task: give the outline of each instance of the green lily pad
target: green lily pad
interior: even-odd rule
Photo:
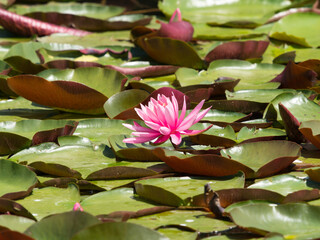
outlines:
[[[30,236],[37,240],[48,239],[64,240],[68,240],[75,234],[83,229],[96,224],[99,224],[100,222],[97,218],[87,213],[79,211],[75,211],[71,212],[67,212],[53,215],[45,218],[34,224],[27,229],[24,233]]]
[[[195,2],[191,0],[187,0],[182,2],[175,0],[165,0],[159,3],[159,8],[168,16],[172,15],[172,14],[176,8],[180,8],[182,13],[183,18],[192,22],[201,22],[213,24],[222,24],[230,26],[241,26],[254,27],[265,22],[275,11],[290,5],[291,1],[283,1],[279,2],[270,0],[264,1],[237,0],[235,1],[222,3],[216,0],[206,1],[199,1]]]
[[[311,190],[316,188],[320,188],[320,186],[313,182],[290,175],[286,174],[287,175],[280,175],[264,180],[259,181],[249,186],[248,188],[255,188],[268,190],[279,193],[280,194],[284,196],[286,196],[295,192],[302,190]]]
[[[204,185],[209,184],[213,190],[225,189],[224,188],[244,187],[244,177],[243,173],[240,174],[236,175],[229,178],[223,178],[219,179],[194,177],[179,177],[159,178],[142,180],[135,182],[135,189],[138,195],[146,199],[162,204],[171,206],[192,205],[192,197],[198,195],[203,194],[204,190]]]
[[[251,63],[246,61],[240,60],[217,60],[212,62],[211,62],[207,70],[208,71],[202,71],[198,73],[194,70],[184,68],[180,69],[176,72],[177,80],[180,82],[198,82],[198,84],[211,83],[216,79],[220,77],[229,77],[237,79],[241,79],[239,83],[235,88],[235,90],[250,89],[272,89],[278,87],[278,83],[270,83],[268,82],[281,73],[284,67],[280,65],[274,64],[263,64]],[[191,73],[192,78],[189,77]]]
[[[107,235],[109,239],[121,239],[144,240],[169,240],[168,238],[157,232],[148,228],[138,225],[132,223],[120,222],[109,222],[107,223],[103,223],[92,226],[85,229],[76,234],[71,240],[81,240],[90,239],[103,240]]]
[[[320,237],[318,213],[320,213],[320,206],[312,206],[305,203],[292,203],[280,205],[261,203],[254,203],[233,208],[229,212],[234,222],[238,225],[245,228],[250,229],[256,232],[264,234],[267,232],[273,232],[281,234],[287,239],[288,238],[294,236],[295,239],[315,239]]]
[[[221,155],[236,161],[238,161],[247,166],[251,168],[255,173],[250,176],[245,177],[264,177],[272,175],[278,172],[287,167],[296,159],[300,156],[301,146],[293,142],[277,140],[279,141],[262,141],[258,142],[246,143],[226,149],[221,150]]]
[[[273,26],[269,35],[272,38],[283,41],[293,43],[307,47],[316,47],[320,46],[320,42],[319,38],[317,34],[320,30],[320,17],[318,14],[310,12],[309,13],[299,13],[291,14],[281,19],[276,23]],[[308,28],[304,27],[308,25]]]
[[[269,128],[265,129],[261,129],[243,127],[239,132],[237,135],[237,142],[248,141],[268,140],[285,139],[286,137],[286,132],[282,130],[278,129]]]
[[[38,181],[35,173],[30,170],[26,167],[13,162],[8,160],[0,159],[0,197],[5,198],[14,199],[18,199],[29,195],[33,188],[34,188]]]
[[[125,134],[130,134],[132,131],[121,124],[126,123],[132,124],[132,120],[127,120],[125,121],[112,119],[102,118],[94,118],[92,119],[87,119],[79,121],[79,123],[76,130],[74,134],[75,135],[88,138],[93,142],[98,144],[101,143],[108,144],[108,137],[112,135]]]
[[[206,115],[202,118],[202,121],[219,122],[224,122],[231,123],[239,120],[247,116],[245,114],[238,112],[223,111],[215,109],[210,109]]]
[[[46,131],[52,129],[63,127],[68,124],[72,124],[72,121],[68,120],[41,120],[31,119],[29,120],[24,120],[16,122],[14,121],[4,121],[0,122],[0,131],[5,132],[15,133],[27,138],[32,138],[35,133],[41,131]]]
[[[4,214],[0,215],[0,226],[8,228],[14,231],[17,231],[22,233],[29,227],[35,223],[35,221],[31,219],[19,216],[13,215],[9,215]]]
[[[81,205],[85,211],[90,213],[94,215],[108,214],[112,212],[119,211],[137,211],[142,209],[154,207],[155,205],[146,202],[134,197],[133,189],[129,188],[120,188],[114,190],[98,193],[91,196],[81,201]]]
[[[320,106],[314,102],[305,97],[302,93],[295,94],[289,93],[284,93],[279,95],[274,99],[270,102],[264,113],[264,118],[281,121],[281,118],[278,104],[280,103],[289,110],[294,117],[300,122],[311,120],[315,120],[320,118]]]
[[[127,110],[134,107],[140,103],[147,98],[150,94],[147,92],[142,90],[136,89],[130,89],[132,90],[123,91],[113,95],[105,102],[104,107],[105,111],[109,118],[114,118],[119,119],[118,115],[119,115],[126,110]]]
[[[243,39],[250,38],[263,35],[261,34],[263,33],[257,33],[251,29],[237,28],[218,27],[210,26],[206,24],[202,23],[193,23],[194,31],[193,38],[199,40],[224,40]]]
[[[22,72],[34,74],[44,70],[46,69],[44,67],[40,65],[40,60],[36,52],[38,50],[46,45],[46,43],[30,42],[22,42],[24,43],[19,43],[10,48],[8,52],[4,57],[4,61],[8,63],[10,65],[15,69]]]
[[[67,14],[71,14],[93,18],[97,19],[101,19],[103,20],[121,14],[124,10],[123,8],[115,6],[106,6],[98,4],[90,3],[81,3],[83,4],[73,2],[71,3],[60,3],[52,2],[45,5],[15,5],[9,9],[13,11],[20,15],[24,15],[28,13],[37,12],[57,12]]]
[[[60,147],[56,145],[43,144],[30,148],[13,155],[10,159],[21,162],[26,162],[35,168],[48,174],[56,176],[69,177],[84,178],[92,172],[103,169],[109,165],[114,163],[115,158],[110,148],[104,145],[96,146],[67,145]],[[73,157],[69,157],[71,153]],[[95,162],[91,160],[95,158]]]
[[[29,210],[35,218],[39,220],[49,215],[63,212],[72,210],[73,207],[76,202],[80,202],[80,194],[77,186],[71,183],[66,189],[52,187],[48,187],[40,189],[34,189],[31,195],[21,200],[16,201]]]
[[[296,93],[296,90],[292,89],[256,89],[254,90],[241,90],[233,92],[227,91],[226,92],[226,96],[228,100],[241,100],[254,101],[264,103],[268,103],[274,99],[274,98],[283,93]]]
[[[216,231],[224,230],[230,227],[232,227],[235,225],[232,223],[227,221],[219,220],[210,217],[210,215],[206,212],[195,210],[173,210],[160,213],[127,220],[130,222],[142,225],[153,229],[160,226],[165,225],[171,225],[169,224],[184,226],[191,228],[197,231],[204,232],[210,232],[213,228]]]

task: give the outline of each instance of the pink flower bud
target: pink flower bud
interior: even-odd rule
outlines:
[[[159,22],[161,25],[159,32],[158,30],[158,35],[162,37],[168,37],[170,38],[188,42],[192,40],[192,38],[194,30],[193,26],[188,22],[184,21],[182,21],[181,13],[179,8],[177,8],[171,17],[169,23]]]

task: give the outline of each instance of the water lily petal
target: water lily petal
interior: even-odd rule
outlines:
[[[200,121],[207,113],[211,108],[211,107],[208,108],[202,111],[198,114],[197,115],[196,119],[194,120],[194,124]]]
[[[170,137],[173,144],[178,145],[180,144],[182,139],[180,133],[178,132],[171,134]]]
[[[170,135],[166,135],[164,136],[160,136],[157,140],[152,143],[154,144],[159,144],[165,142],[169,139]]]
[[[193,125],[195,120],[197,117],[198,113],[202,107],[204,103],[204,100],[202,100],[191,112],[181,123],[181,124],[178,126],[177,131],[181,131],[185,130],[189,128]]]
[[[162,135],[169,135],[171,133],[171,129],[170,129],[166,127],[161,127],[160,126],[159,131]]]
[[[158,132],[154,133],[146,132],[132,132],[132,135],[139,137],[148,137],[155,138],[160,136],[161,134]]]
[[[154,137],[134,137],[130,138],[127,138],[123,140],[124,143],[128,143],[137,144],[146,142],[150,141],[154,139]]]

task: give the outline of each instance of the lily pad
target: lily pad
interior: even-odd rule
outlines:
[[[255,90],[242,90],[233,92],[227,91],[226,92],[226,96],[228,100],[241,100],[254,101],[263,103],[267,103],[271,102],[274,98],[283,93],[293,93],[293,94],[297,93],[297,91],[293,89],[257,89]],[[312,94],[312,90],[308,92],[304,92],[308,97]]]
[[[68,188],[64,189],[52,187],[48,187],[40,189],[34,189],[32,195],[29,196],[21,200],[18,200],[17,203],[21,204],[30,211],[35,218],[39,220],[49,215],[63,212],[72,210],[73,206],[76,202],[80,202],[80,195],[77,185],[70,183]]]
[[[23,233],[26,229],[35,223],[35,221],[31,219],[24,217],[13,215],[9,215],[3,214],[1,215],[0,216],[0,226],[9,228],[9,229]]]
[[[14,199],[18,199],[26,196],[30,194],[33,188],[34,188],[38,181],[35,173],[30,170],[26,167],[18,164],[11,161],[2,159],[0,162],[0,183],[1,187],[0,197],[5,198]]]
[[[16,5],[10,8],[10,11],[14,11],[18,14],[23,15],[33,12],[57,12],[67,14],[71,14],[93,18],[100,19],[106,19],[111,17],[116,16],[122,13],[124,9],[120,7],[114,6],[103,6],[99,4],[89,3],[84,3],[82,4],[73,2],[71,3],[60,3],[52,2],[45,5],[34,5],[30,6],[26,5]]]
[[[265,141],[248,143],[244,143],[240,145],[227,149],[221,150],[221,155],[225,157],[233,160],[238,161],[248,166],[254,171],[253,175],[246,176],[247,178],[254,177],[264,177],[272,175],[282,170],[287,167],[296,159],[300,156],[301,146],[293,142],[285,141],[277,140],[279,141]]]
[[[240,174],[232,176],[228,178],[213,178],[187,177],[179,177],[159,178],[142,180],[135,182],[135,189],[138,195],[146,199],[162,204],[172,206],[192,205],[192,197],[204,193],[204,184],[208,184],[215,190],[223,189],[225,188],[244,187],[244,176],[241,172]]]
[[[316,185],[309,181],[305,179],[301,179],[297,177],[290,175],[287,174],[283,175],[278,175],[264,180],[260,180],[253,184],[248,187],[249,188],[255,188],[264,189],[276,192],[281,194],[285,196],[293,192],[301,190],[309,190],[313,189]]]
[[[319,238],[320,234],[318,226],[319,226],[319,221],[317,217],[320,212],[320,206],[312,206],[305,203],[292,203],[280,205],[261,203],[255,203],[253,204],[249,204],[231,209],[229,213],[236,224],[247,229],[251,229],[256,232],[264,234],[267,232],[273,232],[281,234],[286,238],[290,236],[295,236],[296,239],[312,239]],[[299,214],[299,218],[295,217]],[[264,218],[260,218],[263,214]]]
[[[291,114],[300,122],[319,119],[320,117],[320,106],[314,102],[305,97],[302,93],[292,94],[294,93],[284,93],[279,95],[274,99],[270,102],[264,113],[264,118],[271,120],[276,120],[281,121],[281,118],[278,104],[280,103],[289,110]]]
[[[68,240],[74,235],[78,232],[87,227],[101,223],[98,219],[91,215],[87,213],[78,211],[71,212],[67,212],[53,215],[45,218],[29,227],[25,232],[28,235],[37,240],[45,239]]]
[[[94,215],[104,214],[108,214],[112,212],[119,211],[136,211],[147,208],[154,207],[155,205],[146,202],[134,197],[133,189],[129,188],[120,188],[114,190],[98,193],[91,196],[81,201],[81,205],[85,211],[90,213]]]
[[[31,140],[22,136],[16,134],[3,132],[0,132],[0,155],[7,155],[15,153],[21,150],[30,146],[31,144]]]
[[[115,162],[114,156],[110,148],[106,145],[94,146],[68,145],[60,147],[52,144],[43,144],[21,151],[10,158],[11,160],[15,160],[21,162],[27,162],[31,166],[43,172],[56,176],[81,178],[81,176],[85,178],[86,176],[95,171],[100,170]],[[70,154],[72,153],[73,157],[74,158],[70,159]],[[92,160],[94,158],[94,163]]]
[[[261,2],[262,1],[251,1],[247,0],[227,2],[223,3],[215,0],[207,1],[203,1],[203,0],[195,2],[191,0],[187,0],[182,2],[175,0],[165,0],[159,3],[159,8],[168,16],[172,14],[176,8],[180,8],[183,16],[185,19],[193,22],[203,22],[213,24],[215,25],[222,24],[230,26],[255,27],[260,24],[263,24],[275,11],[290,5],[290,1],[275,2],[270,0]]]
[[[108,98],[99,92],[84,85],[75,82],[67,81],[58,81],[50,82],[42,78],[34,76],[28,76],[22,75],[14,77],[8,79],[8,84],[13,91],[27,99],[34,102],[44,105],[61,109],[66,109],[70,111],[81,113],[96,114],[100,114],[103,112],[102,108],[103,104]],[[37,90],[32,87],[30,86],[37,86]],[[58,99],[57,96],[61,96]]]
[[[105,111],[110,119],[111,118],[119,119],[119,115],[126,110],[127,110],[134,107],[140,103],[144,100],[149,96],[149,93],[145,91],[137,89],[130,89],[132,90],[123,91],[116,94],[112,96],[105,102],[104,107]],[[129,116],[126,116],[126,118],[130,118],[130,114]],[[136,117],[135,115],[134,118]]]
[[[320,148],[320,121],[318,120],[313,120],[309,121],[303,121],[300,126],[299,129],[300,132],[312,143],[318,148]]]
[[[183,41],[169,38],[161,37],[155,37],[147,38],[141,37],[136,40],[136,44],[140,47],[153,59],[161,63],[180,66],[192,68],[197,69],[201,69],[205,67],[203,60],[199,56],[195,50],[187,43]],[[171,54],[165,54],[169,52]]]
[[[196,210],[173,210],[160,213],[127,220],[130,222],[142,225],[153,229],[157,227],[174,224],[175,225],[186,226],[197,231],[204,232],[210,232],[213,228],[215,231],[224,230],[230,227],[232,227],[235,225],[232,223],[227,221],[219,220],[212,218],[207,212]]]
[[[278,22],[274,24],[269,35],[272,38],[283,41],[293,43],[307,47],[316,47],[320,46],[320,41],[316,33],[320,31],[320,17],[318,14],[309,12],[310,13],[299,13],[291,14],[279,20]],[[307,28],[304,26],[310,26]]]
[[[81,240],[90,239],[103,240],[107,236],[111,239],[121,239],[144,240],[169,240],[168,238],[157,232],[148,228],[138,225],[132,223],[120,222],[110,222],[106,223],[103,223],[92,226],[85,229],[76,234],[71,240]]]

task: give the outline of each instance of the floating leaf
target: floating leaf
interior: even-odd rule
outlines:
[[[196,69],[200,69],[204,68],[204,63],[197,53],[189,44],[184,41],[161,37],[157,37],[147,38],[141,37],[136,40],[137,45],[143,49],[151,58],[161,63],[192,68]]]
[[[283,66],[274,64],[269,64],[263,63],[259,64],[247,62],[247,61],[227,59],[228,60],[218,60],[211,62],[207,70],[199,72],[197,77],[193,71],[192,73],[194,77],[193,81],[198,81],[199,84],[204,83],[213,83],[213,80],[217,79],[221,77],[227,77],[237,79],[241,79],[239,83],[235,88],[235,90],[246,89],[256,89],[277,88],[279,84],[277,83],[269,83],[270,79],[271,80],[283,70]],[[177,74],[178,81],[185,81],[182,79],[189,76],[187,75]],[[177,73],[180,71],[187,71],[185,70],[178,70]]]
[[[35,223],[35,221],[31,219],[24,217],[13,215],[2,214],[1,216],[0,214],[0,226],[6,227],[14,231],[23,232],[29,227],[33,224]]]
[[[205,60],[207,63],[220,59],[238,59],[242,60],[253,59],[261,58],[264,52],[267,48],[269,44],[269,42],[265,41],[257,41],[247,40],[249,41],[235,42],[227,42],[220,45],[215,48],[206,55]]]
[[[290,61],[287,65],[283,72],[278,75],[277,77],[270,81],[271,82],[277,82],[281,83],[280,88],[304,89],[306,89],[315,86],[315,83],[317,75],[314,71],[296,64]]]
[[[299,130],[304,136],[306,138],[318,148],[320,148],[320,121],[318,120],[311,120],[309,121],[303,121],[300,126],[299,129]]]
[[[252,175],[246,176],[247,178],[254,177],[264,177],[272,175],[282,170],[287,167],[296,159],[300,156],[301,146],[293,142],[285,141],[277,140],[279,141],[265,141],[248,143],[244,143],[240,145],[227,149],[221,150],[221,155],[236,161],[238,161],[245,165],[250,167],[255,173]]]
[[[103,112],[102,107],[107,98],[107,97],[97,91],[79,83],[68,81],[55,81],[51,82],[39,77],[29,75],[19,75],[21,76],[12,77],[7,80],[10,87],[13,91],[31,101],[44,105],[60,109],[64,109],[75,112],[91,114],[100,114]],[[37,89],[36,89],[32,86],[37,86]]]
[[[266,232],[275,232],[281,234],[286,238],[290,236],[294,235],[296,239],[312,239],[319,238],[320,234],[318,226],[319,224],[317,216],[320,210],[320,207],[316,206],[312,206],[305,203],[292,203],[280,205],[261,203],[253,203],[231,209],[229,213],[236,224],[247,229],[251,229],[256,232],[265,234]],[[264,218],[260,218],[263,214]],[[299,218],[295,217],[299,214]],[[304,218],[304,222],[300,220]]]
[[[37,240],[45,239],[68,240],[74,235],[78,232],[87,227],[101,223],[98,219],[91,215],[87,213],[79,211],[75,211],[71,212],[67,212],[54,215],[45,218],[29,227],[25,232],[28,235]]]
[[[168,238],[153,230],[132,223],[120,222],[110,222],[106,223],[103,223],[92,226],[85,229],[76,234],[71,240],[82,240],[89,239],[104,240],[106,235],[111,239],[130,239],[135,240],[133,239],[150,240],[168,240]]]
[[[192,205],[193,203],[193,197],[203,193],[205,184],[209,184],[214,190],[224,189],[244,186],[244,176],[242,173],[226,178],[211,178],[189,177],[179,177],[159,178],[142,180],[135,182],[135,189],[138,195],[146,199],[162,204],[171,206]]]
[[[0,24],[6,29],[15,33],[19,35],[26,36],[30,36],[36,34],[40,36],[53,34],[54,33],[66,33],[71,35],[80,36],[84,36],[89,34],[89,32],[81,30],[74,29],[56,25],[33,19],[28,17],[22,16],[6,10],[4,9],[0,9],[0,13],[1,19]]]
[[[247,1],[249,0],[241,1],[237,0],[230,3],[219,3],[214,0],[208,1],[194,2],[191,0],[180,2],[176,0],[165,0],[159,3],[159,8],[167,15],[171,15],[175,9],[179,7],[181,10],[183,18],[193,22],[201,22],[210,23],[215,25],[220,24],[228,25],[229,26],[254,27],[265,22],[275,11],[291,4],[289,1],[276,2],[272,1]]]
[[[85,199],[81,203],[82,208],[83,206],[84,211],[88,212],[94,215],[103,214],[108,214],[112,212],[119,211],[136,211],[147,208],[154,207],[154,205],[143,201],[133,196],[133,189],[127,188],[120,188],[114,190],[98,193],[91,196]]]
[[[310,13],[299,13],[291,14],[281,19],[276,23],[273,26],[269,35],[272,38],[301,45],[305,47],[316,47],[320,46],[320,42],[317,34],[316,33],[320,31],[320,17],[318,14],[309,12]]]
[[[12,133],[0,132],[0,155],[7,155],[15,153],[21,150],[30,146],[31,142],[31,140],[22,136],[18,135]]]
[[[30,170],[26,167],[18,164],[11,161],[2,159],[0,162],[0,197],[4,198],[13,199],[17,199],[22,198],[30,194],[33,188],[34,188],[38,181],[35,173]]]
[[[299,122],[318,119],[320,118],[320,106],[314,102],[305,97],[302,93],[292,94],[294,93],[284,93],[279,95],[274,99],[270,102],[264,113],[264,117],[271,120],[276,120],[281,121],[281,118],[278,104],[281,103]]]
[[[236,174],[239,171],[243,171],[248,176],[253,174],[253,170],[239,162],[235,161],[219,155],[209,154],[199,155],[195,155],[179,153],[174,151],[165,150],[160,148],[156,148],[153,152],[158,157],[176,171],[196,175],[213,176],[218,177],[232,175]]]
[[[55,144],[45,143],[40,145],[27,149],[16,154],[11,157],[12,160],[16,160],[26,162],[31,166],[45,173],[56,176],[67,177],[84,178],[90,173],[104,168],[109,165],[114,163],[115,158],[110,148],[104,145],[93,147],[95,146],[68,145],[59,147]],[[70,154],[74,155],[72,161],[70,161]],[[93,157],[96,161],[91,161]]]
[[[50,2],[49,4],[43,5],[38,4],[36,5],[15,5],[9,9],[15,12],[18,14],[23,15],[34,12],[56,12],[64,14],[71,14],[80,16],[84,16],[90,18],[101,19],[101,20],[110,18],[111,17],[116,16],[122,13],[124,9],[120,7],[114,6],[106,6],[98,4],[92,3],[84,3],[82,4],[74,2],[64,3]]]
[[[134,116],[126,115],[128,116],[122,116],[127,114],[123,113],[124,112],[129,109],[135,107],[139,104],[149,96],[149,93],[145,91],[137,89],[130,89],[132,90],[123,91],[116,94],[111,97],[105,102],[104,107],[105,111],[107,114],[109,118],[122,119],[135,118],[137,117],[135,112],[133,111],[128,112],[128,114],[133,112]]]
[[[78,122],[74,122],[74,124],[72,125],[66,125],[62,128],[58,128],[50,130],[38,132],[33,136],[32,143],[33,145],[37,145],[46,142],[54,142],[58,144],[58,137],[72,135],[76,129]]]
[[[34,189],[32,195],[29,196],[21,200],[19,200],[16,202],[27,208],[32,214],[35,217],[39,220],[49,215],[63,212],[72,210],[73,206],[76,202],[80,202],[80,194],[78,188],[75,184],[71,183],[68,188],[64,189],[52,187],[48,187],[40,189]]]

